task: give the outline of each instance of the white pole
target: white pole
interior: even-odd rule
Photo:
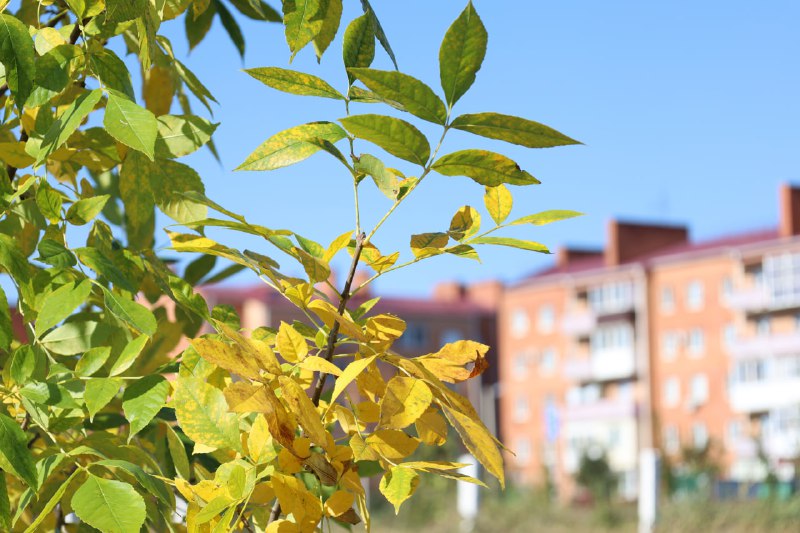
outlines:
[[[639,493],[638,504],[639,526],[639,533],[652,533],[656,524],[659,495],[660,461],[658,451],[651,448],[641,449],[639,461]]]
[[[457,510],[461,518],[460,529],[461,533],[470,533],[474,530],[476,517],[479,509],[479,487],[473,483],[461,482],[457,482]],[[478,479],[479,473],[479,468],[476,460],[470,454],[465,454],[459,457],[458,462],[468,464],[458,470],[461,474]]]

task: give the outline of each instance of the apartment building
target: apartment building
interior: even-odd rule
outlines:
[[[793,462],[800,453],[800,190],[785,185],[780,191],[779,228],[755,232],[698,243],[690,242],[686,227],[610,222],[605,250],[560,250],[555,265],[506,289],[499,311],[501,437],[517,456],[508,455],[509,474],[522,483],[553,482],[563,500],[575,497],[575,476],[582,453],[605,453],[619,480],[619,493],[628,500],[637,497],[639,451],[655,447],[673,462],[679,462],[683,448],[710,448],[725,478],[744,481],[761,481],[768,469],[783,478],[793,475]]]

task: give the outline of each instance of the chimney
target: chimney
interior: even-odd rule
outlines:
[[[596,249],[562,247],[557,250],[557,267],[564,267],[580,260],[599,257],[603,255],[603,251]]]
[[[784,237],[788,237],[800,234],[800,188],[793,187],[789,184],[782,184],[780,188],[779,229],[780,236]]]
[[[488,280],[471,284],[466,289],[468,300],[482,307],[489,309],[498,309],[504,290],[504,286],[502,282],[495,280]]]
[[[667,247],[688,242],[688,229],[684,226],[679,226],[631,223],[611,220],[608,227],[608,243],[605,252],[605,261],[608,266],[620,265]]]
[[[465,287],[460,283],[456,281],[447,281],[445,282],[437,283],[434,288],[433,293],[433,299],[437,301],[444,301],[451,302],[461,300],[465,294]]]

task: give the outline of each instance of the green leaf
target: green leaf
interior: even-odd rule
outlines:
[[[128,99],[111,93],[109,96],[103,123],[108,133],[118,141],[145,154],[150,160],[154,160],[155,144],[158,131],[158,123],[153,113]]]
[[[135,477],[140,486],[156,497],[163,503],[170,506],[174,503],[173,498],[166,484],[161,480],[145,472],[139,465],[123,460],[99,460],[95,464],[106,467],[117,468],[124,470]]]
[[[232,5],[244,15],[249,18],[256,20],[275,22],[282,22],[282,15],[262,0],[231,0]]]
[[[529,224],[537,226],[544,225],[555,222],[576,217],[584,215],[582,213],[569,210],[549,210],[542,212],[526,216],[512,222],[508,225],[516,225]]]
[[[244,58],[245,48],[245,41],[240,27],[230,12],[224,4],[218,0],[213,0],[220,19],[224,28],[237,49],[239,53],[240,57]]]
[[[79,283],[69,283],[62,286],[55,290],[45,299],[36,321],[35,328],[36,337],[41,337],[45,332],[69,316],[76,308],[87,301],[92,289],[92,283],[88,280],[84,280]]]
[[[394,507],[397,515],[398,514],[402,503],[412,496],[419,483],[419,476],[416,471],[400,466],[393,466],[385,473],[380,482],[379,489],[386,498]]]
[[[347,71],[352,74],[369,89],[384,99],[398,103],[406,111],[424,120],[443,125],[447,117],[447,113],[444,103],[427,85],[413,77],[397,71],[387,71],[364,68],[352,68]]]
[[[470,1],[464,10],[449,28],[446,33],[440,48],[439,55],[441,85],[445,93],[446,100],[450,106],[454,105],[472,85],[483,61],[486,51],[488,35],[484,26]]]
[[[124,393],[122,407],[126,417],[130,423],[129,443],[133,436],[147,426],[165,404],[170,388],[169,382],[160,375],[154,374],[143,377],[127,387]]]
[[[292,94],[314,96],[344,100],[344,96],[322,79],[316,76],[292,70],[275,67],[263,67],[259,68],[245,69],[245,72],[257,80],[272,88]]]
[[[63,199],[62,194],[52,188],[47,182],[42,182],[36,191],[35,201],[41,212],[51,223],[57,223],[61,218],[61,210]]]
[[[0,62],[5,68],[6,82],[14,97],[17,107],[21,109],[34,88],[35,70],[35,59],[34,44],[27,27],[14,16],[6,14],[0,14]]]
[[[374,21],[367,13],[350,22],[344,33],[343,44],[343,61],[345,66],[348,71],[348,78],[350,86],[355,81],[355,77],[349,71],[350,68],[369,67],[374,59],[375,53],[375,32]]]
[[[512,238],[500,237],[481,237],[470,240],[468,244],[486,244],[506,246],[527,250],[549,254],[550,253],[547,247],[539,243]]]
[[[285,32],[285,37],[291,53],[290,62],[292,61],[297,53],[315,38],[322,28],[322,20],[315,18],[320,7],[320,0],[283,0],[283,9]]]
[[[137,286],[121,271],[117,268],[110,258],[105,255],[99,249],[90,247],[82,247],[74,250],[80,261],[99,275],[105,278],[116,286],[126,291],[133,293],[137,292]]]
[[[102,48],[92,52],[89,58],[90,65],[95,74],[105,87],[118,91],[132,100],[135,98],[130,73],[122,60],[111,50],[107,48]]]
[[[102,91],[98,89],[93,91],[87,92],[81,95],[61,113],[59,117],[51,126],[45,134],[38,152],[36,164],[37,166],[47,159],[51,154],[67,141],[68,139],[99,102],[102,96]]]
[[[25,529],[25,533],[35,533],[41,524],[43,522],[50,517],[53,510],[63,497],[74,478],[78,475],[82,473],[82,469],[76,469],[65,481],[61,483],[57,490],[53,494],[52,496],[40,511],[38,515],[32,523]]]
[[[45,335],[42,340],[43,345],[51,352],[61,355],[74,355],[82,353],[99,344],[105,336],[106,332],[98,327],[98,322],[90,320],[77,320],[68,322]]]
[[[236,170],[272,170],[294,164],[307,158],[320,150],[319,144],[310,141],[317,139],[323,139],[333,143],[346,137],[346,133],[337,124],[329,122],[314,122],[285,130],[271,137],[257,148]]]
[[[212,448],[231,448],[235,450],[240,450],[241,446],[238,420],[235,414],[228,412],[228,407],[223,392],[199,378],[182,378],[177,381],[177,389],[173,398],[177,418],[183,432],[196,442]]]
[[[392,155],[424,167],[430,156],[430,146],[425,136],[413,125],[403,120],[388,116],[372,114],[352,115],[339,120],[349,132],[355,136],[374,143]]]
[[[9,374],[14,383],[20,385],[24,385],[33,377],[38,367],[43,370],[43,364],[40,364],[43,357],[39,357],[37,353],[29,343],[18,347],[14,352],[11,359]]]
[[[73,266],[78,263],[74,255],[62,244],[49,238],[44,238],[38,244],[37,249],[40,255],[37,259],[47,264],[58,267],[66,267]]]
[[[507,218],[511,211],[513,204],[513,198],[510,192],[503,184],[492,187],[486,187],[484,197],[484,202],[487,209],[494,222],[498,225],[502,224]]]
[[[11,511],[9,497],[4,473],[0,472],[0,525],[4,526],[7,531],[11,531],[12,524],[11,519]]]
[[[520,169],[516,163],[505,156],[490,151],[473,149],[459,151],[443,156],[434,163],[431,168],[441,174],[448,176],[466,176],[483,185],[491,187],[506,183],[516,185],[538,184],[540,182],[526,171]]]
[[[157,323],[155,317],[152,312],[140,304],[123,296],[117,294],[103,287],[105,305],[108,310],[119,319],[138,331],[146,335],[151,336],[155,334],[157,327]]]
[[[90,420],[114,398],[119,392],[124,382],[121,378],[93,378],[86,381],[86,386],[84,394],[84,399],[90,416]]]
[[[166,428],[168,449],[177,473],[185,480],[191,479],[191,470],[189,461],[186,453],[186,449],[183,443],[171,425],[165,423],[164,427]]]
[[[34,490],[38,489],[38,484],[35,464],[27,445],[28,439],[16,421],[0,412],[0,468],[11,473],[21,479]]]
[[[465,244],[461,244],[444,249],[445,252],[456,256],[475,260],[479,262],[481,261],[479,256],[473,247]]]
[[[208,143],[219,124],[211,122],[201,117],[192,115],[163,115],[158,118],[158,134],[155,146],[155,156],[162,159],[182,157],[191,153]]]
[[[313,43],[318,61],[320,61],[324,53],[335,37],[339,27],[343,9],[343,5],[342,0],[320,0],[320,6],[316,18],[322,20],[321,26],[313,40]]]
[[[543,124],[522,118],[496,113],[463,114],[452,121],[451,127],[489,138],[496,139],[524,146],[530,148],[546,148],[567,145],[580,144],[579,142]]]
[[[0,285],[0,350],[8,350],[14,338],[14,333],[10,313],[10,309],[5,292]]]
[[[395,68],[398,69],[396,58],[379,20],[369,1],[370,0],[361,0],[362,7],[365,13],[371,18],[374,28],[375,37],[376,37],[387,54],[390,58]]]
[[[84,225],[92,220],[101,213],[110,197],[109,195],[101,195],[82,199],[71,205],[66,214],[66,220],[70,223],[77,226]]]
[[[99,370],[109,358],[111,351],[111,347],[107,346],[101,346],[92,348],[83,354],[76,364],[75,373],[79,376],[86,377],[90,376]]]
[[[380,191],[388,198],[392,200],[396,198],[399,185],[399,180],[396,174],[386,168],[382,161],[375,157],[369,154],[361,154],[358,160],[355,164],[355,171],[366,174],[373,178],[373,180]]]
[[[144,15],[147,4],[147,0],[106,0],[106,17],[108,21],[117,22],[124,22],[135,19]]]
[[[115,376],[121,374],[131,366],[141,353],[149,338],[147,335],[141,335],[128,342],[118,358],[114,362],[109,373],[110,376]]]
[[[146,517],[146,509],[144,499],[134,489],[131,485],[119,481],[100,478],[91,474],[75,493],[72,498],[71,503],[73,510],[78,517],[89,525],[106,533],[139,533]]]

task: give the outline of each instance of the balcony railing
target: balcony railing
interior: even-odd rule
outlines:
[[[731,405],[734,411],[745,413],[762,412],[781,407],[794,405],[800,403],[800,377],[784,378],[776,377],[774,378],[760,381],[731,384],[729,393]]]
[[[757,312],[779,310],[800,307],[800,292],[790,292],[783,294],[777,294],[762,286],[763,287],[752,287],[738,290],[727,296],[727,303],[733,308],[748,312]]]
[[[593,353],[588,358],[567,360],[564,364],[563,371],[566,378],[579,382],[606,381],[629,378],[635,376],[635,357],[633,348],[606,350]]]
[[[747,337],[738,338],[727,347],[727,349],[731,356],[738,358],[745,358],[757,356],[774,356],[796,354],[800,354],[800,333],[791,333],[793,334],[770,335]]]
[[[597,327],[597,320],[595,314],[588,310],[569,312],[563,317],[561,327],[563,333],[572,336],[588,336]]]
[[[594,420],[605,420],[635,417],[636,413],[636,402],[631,398],[627,399],[617,398],[615,399],[602,399],[592,403],[565,406],[563,412],[563,418],[565,422],[576,422]]]

